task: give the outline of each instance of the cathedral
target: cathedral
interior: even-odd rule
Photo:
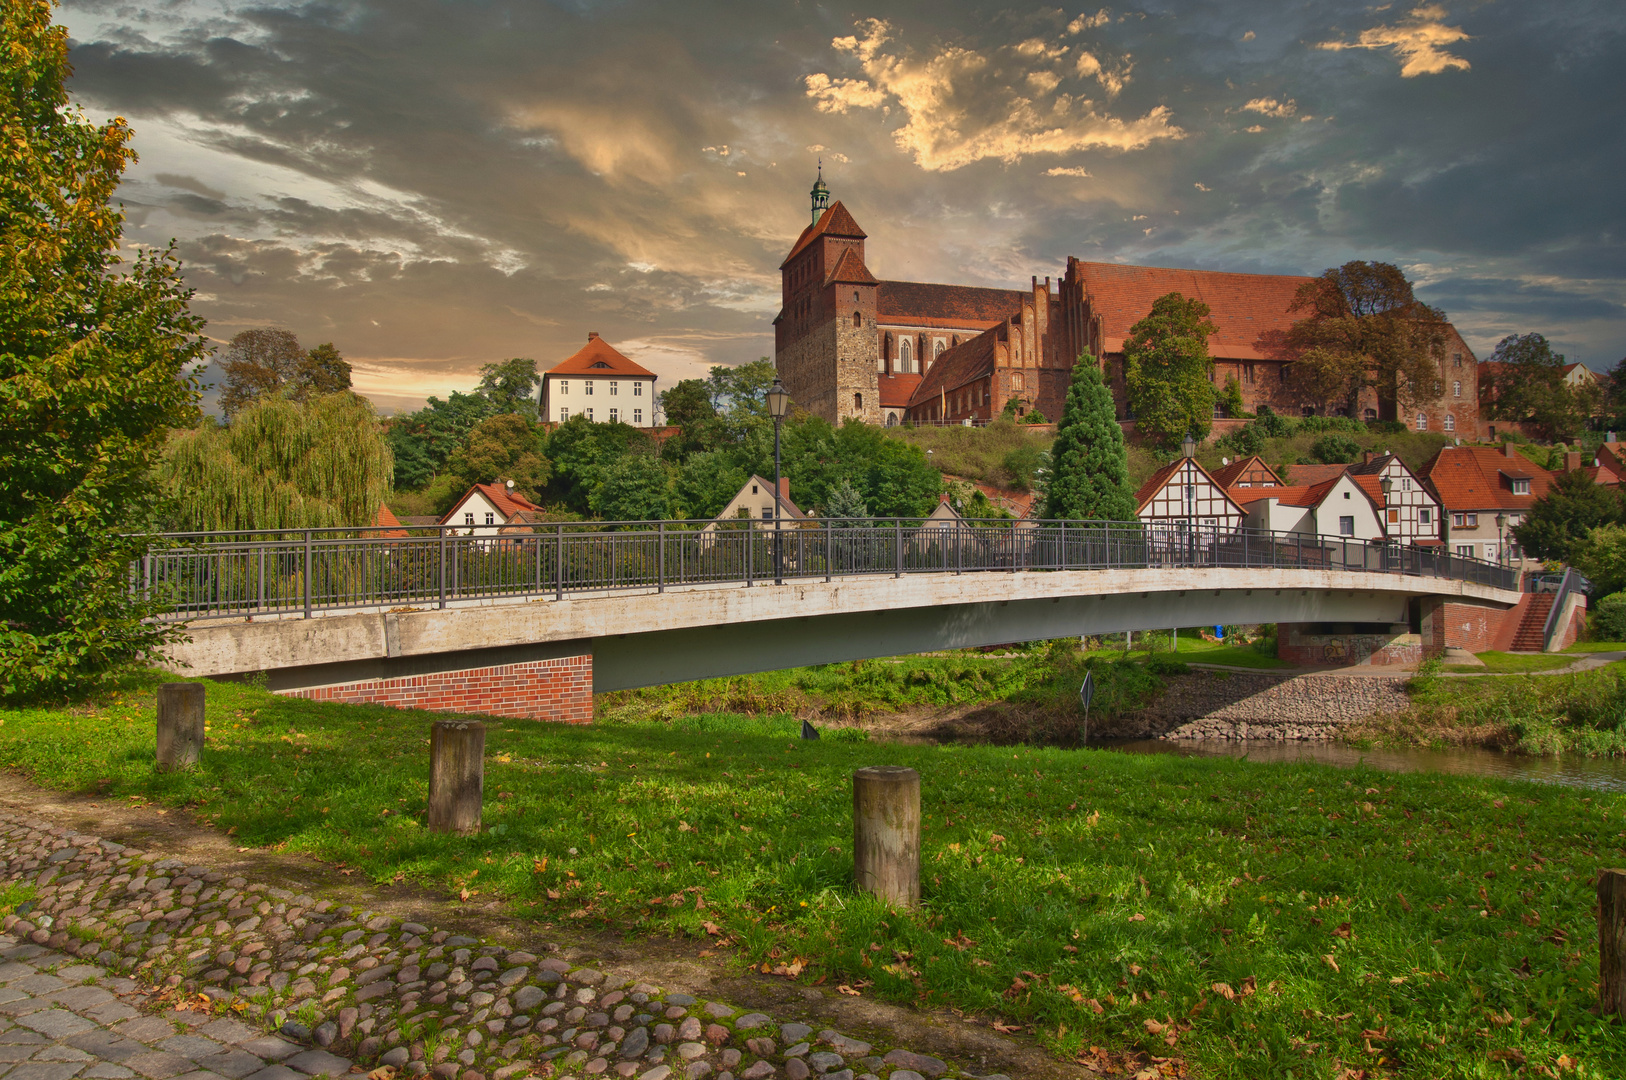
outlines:
[[[1327,411],[1326,403],[1307,399],[1291,378],[1292,357],[1280,343],[1297,317],[1289,305],[1307,277],[1145,267],[1068,259],[1060,280],[1033,278],[1027,290],[879,280],[867,268],[864,231],[840,201],[832,202],[821,172],[811,193],[811,220],[782,264],[782,309],[774,321],[776,368],[795,404],[836,424],[851,418],[884,425],[985,423],[1011,406],[1020,417],[1036,412],[1052,422],[1060,418],[1075,361],[1086,352],[1101,362],[1126,427],[1132,424],[1123,381],[1123,343],[1156,299],[1173,291],[1207,303],[1218,332],[1208,340],[1217,388],[1235,377],[1247,412],[1266,404],[1280,414],[1303,417]],[[1415,430],[1476,433],[1478,425],[1477,360],[1452,327],[1441,360],[1441,397],[1398,418],[1368,389],[1357,403],[1359,420],[1399,419]]]

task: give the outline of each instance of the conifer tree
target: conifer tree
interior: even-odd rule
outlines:
[[[155,652],[176,631],[147,619],[158,606],[130,589],[131,562],[144,553],[161,497],[150,470],[172,428],[196,422],[198,391],[191,370],[206,348],[171,251],[148,251],[121,262],[122,213],[110,203],[123,169],[133,158],[130,129],[121,118],[97,125],[68,101],[68,31],[52,24],[50,0],[7,0],[0,13],[0,259],[0,655],[0,698],[66,694],[90,688]]]
[[[1096,358],[1085,352],[1075,364],[1065,408],[1051,452],[1051,466],[1043,515],[1046,519],[1069,519],[1133,521],[1136,511],[1128,477],[1127,454],[1110,389],[1105,385]]]

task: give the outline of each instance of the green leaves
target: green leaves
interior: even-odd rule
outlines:
[[[1137,511],[1128,479],[1127,453],[1110,391],[1093,356],[1085,352],[1075,364],[1066,406],[1051,452],[1044,518],[1134,521]]]
[[[1208,319],[1211,310],[1206,304],[1174,292],[1155,300],[1151,312],[1133,326],[1124,346],[1125,380],[1137,429],[1169,447],[1177,444],[1189,433],[1201,442],[1211,428],[1216,394],[1212,381],[1213,366],[1205,341],[1218,330]]]

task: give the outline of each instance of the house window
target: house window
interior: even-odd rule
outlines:
[[[1401,481],[1401,486],[1403,491],[1408,491],[1412,490],[1412,479],[1409,477],[1403,477]]]
[[[1461,398],[1461,393],[1462,385],[1461,381],[1453,381],[1453,398]]]
[[[1255,376],[1255,366],[1251,363],[1244,365],[1244,382],[1248,385],[1253,385]]]
[[[1443,429],[1447,432],[1455,431],[1455,419],[1453,414],[1446,414],[1443,423]]]
[[[619,418],[619,410],[612,407],[609,411],[609,420],[612,424],[618,422]]]
[[[609,384],[609,392],[611,396],[618,396],[618,382],[612,380]]]
[[[474,514],[471,512],[466,512],[464,516],[466,525],[474,525]]]
[[[1215,402],[1213,413],[1215,419],[1228,418],[1228,410],[1225,404],[1221,402]]]
[[[1530,494],[1530,480],[1517,478],[1512,480],[1513,492],[1516,495],[1526,495]]]
[[[1340,535],[1349,536],[1354,536],[1354,516],[1340,516],[1339,521],[1339,531]]]
[[[1421,508],[1418,512],[1418,520],[1420,526],[1431,526],[1432,522],[1432,511],[1428,508]]]
[[[1452,354],[1453,360],[1453,366],[1459,368],[1462,366],[1462,356],[1461,352],[1455,352]]]
[[[1399,509],[1389,509],[1387,512],[1387,524],[1399,524]]]
[[[1424,431],[1428,429],[1428,419],[1425,413],[1421,412],[1416,414],[1415,423],[1415,429],[1418,431]]]
[[[1372,422],[1377,420],[1377,411],[1372,408],[1366,408],[1364,411],[1364,419],[1368,422]]]
[[[765,520],[772,520],[773,516],[772,506],[766,506],[762,508],[762,518]]]
[[[484,523],[489,526],[495,524],[494,515],[491,511],[484,514]]]
[[[853,405],[855,412],[862,411],[863,407],[862,393],[855,393],[854,396],[854,405]]]
[[[560,408],[559,413],[559,418],[561,422],[568,421],[570,413],[568,408]]]
[[[637,426],[642,426],[642,409],[633,409],[633,423]]]
[[[584,380],[584,393],[588,396],[592,396],[594,384],[592,380]]]
[[[560,394],[568,394],[569,390],[569,384],[568,380],[559,380],[558,385]]]
[[[583,414],[588,422],[592,422],[594,418],[594,412],[592,408],[585,409]]]
[[[1455,552],[1456,555],[1462,557],[1473,557],[1473,545],[1469,544],[1456,545]]]
[[[1473,528],[1478,528],[1478,517],[1477,513],[1468,513],[1460,516],[1465,519],[1464,523],[1464,527]]]
[[[641,381],[634,381],[633,386],[633,396],[642,397],[642,389],[643,385]]]

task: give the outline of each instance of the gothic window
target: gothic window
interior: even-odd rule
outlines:
[[[1024,390],[1024,376],[1022,372],[1011,372],[1011,390],[1019,392]]]
[[[899,347],[899,371],[907,373],[913,372],[911,343],[908,339],[901,339]]]
[[[1377,420],[1377,409],[1369,408],[1364,409],[1364,419],[1369,422],[1373,422]]]
[[[863,408],[862,395],[861,393],[854,393],[854,408],[855,412],[861,412]]]
[[[937,340],[934,345],[933,359],[935,359],[941,355],[945,348],[945,343],[941,340]]]
[[[862,313],[857,311],[853,312],[853,326],[856,328],[862,328]]]
[[[853,303],[860,303],[860,293],[855,289],[853,296]]]
[[[898,425],[898,418],[896,412],[889,412],[887,418],[887,427],[893,427]]]

